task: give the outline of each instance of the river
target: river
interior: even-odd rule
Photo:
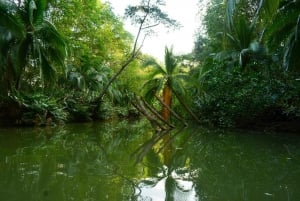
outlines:
[[[131,200],[144,201],[268,201],[300,201],[300,137],[295,134],[255,132],[247,131],[231,131],[219,129],[210,129],[194,126],[166,132],[155,132],[145,121],[108,121],[110,122],[79,124],[70,124],[62,126],[39,128],[0,128],[0,200],[7,201],[127,201]]]

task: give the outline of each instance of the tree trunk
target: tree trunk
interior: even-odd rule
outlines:
[[[156,127],[160,129],[158,130],[165,130],[165,128],[158,122],[156,118],[155,118],[147,112],[147,111],[144,107],[142,103],[141,105],[141,101],[140,103],[138,99],[135,103],[133,100],[132,104],[134,107],[148,119],[153,127]]]
[[[162,100],[156,95],[155,94],[155,98],[165,107],[170,111],[171,115],[173,115],[176,119],[180,121],[186,126],[188,125],[185,120],[181,117],[173,110],[171,108],[164,104],[163,100]]]
[[[140,23],[136,38],[134,43],[133,48],[131,52],[130,56],[121,67],[108,82],[103,89],[98,98],[92,103],[96,105],[96,106],[93,113],[94,118],[97,118],[98,114],[101,104],[103,96],[105,95],[108,90],[108,89],[110,86],[119,76],[132,61],[136,58],[139,53],[141,48],[143,45],[145,38],[144,38],[140,47],[138,49],[138,41],[141,33],[143,29],[146,29],[143,26],[148,16],[148,12],[144,17]],[[150,1],[147,2],[150,3]]]
[[[174,91],[174,94],[182,106],[184,106],[184,107],[188,112],[194,119],[195,120],[199,123],[201,123],[201,122],[198,118],[193,112],[186,104],[178,94]]]
[[[165,120],[170,121],[170,110],[167,108],[171,108],[172,94],[172,92],[170,86],[166,84],[163,90],[163,103],[167,106],[163,106],[162,111],[162,116]]]
[[[156,117],[165,124],[167,125],[171,128],[175,128],[176,127],[168,122],[170,121],[165,121],[167,120],[163,117],[151,106],[143,99],[142,98],[143,103],[152,113]]]

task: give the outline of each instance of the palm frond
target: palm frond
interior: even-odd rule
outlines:
[[[16,6],[13,4],[9,4],[2,1],[0,1],[0,27],[1,27],[12,34],[19,38],[23,38],[25,34],[25,29],[23,24],[22,23],[22,22],[12,11],[16,9]]]
[[[183,80],[176,79],[172,79],[171,82],[171,89],[177,93],[175,94],[181,95],[179,96],[184,96],[186,93],[186,91],[184,87],[183,87],[184,85],[182,81]]]
[[[27,51],[30,45],[30,40],[29,38],[25,38],[16,45],[11,48],[12,54],[11,56],[12,58],[14,70],[17,76],[19,76],[22,72],[23,71],[25,66],[28,59],[28,53]]]
[[[283,66],[284,66],[286,70],[293,70],[300,71],[299,67],[300,61],[299,55],[296,53],[299,53],[300,49],[300,43],[298,39],[296,38],[300,36],[297,30],[297,26],[295,29],[290,35],[284,49]]]
[[[34,23],[33,19],[34,21],[34,12],[37,8],[36,4],[34,0],[29,0],[27,4],[26,3],[28,14],[29,12],[29,17],[28,15],[30,24],[32,27]]]
[[[291,3],[285,6],[279,10],[279,11],[272,21],[272,23],[268,26],[267,27],[265,31],[264,38],[268,41],[268,45],[272,48],[276,47],[276,46],[282,42],[287,38],[288,38],[297,23],[298,17],[299,17],[300,3],[299,1],[293,1],[293,3]]]
[[[225,30],[230,32],[232,30],[233,24],[233,19],[234,13],[236,6],[236,0],[227,0],[226,8],[225,19]]]
[[[56,64],[63,69],[65,67],[64,63],[67,51],[66,49],[66,45],[62,37],[53,24],[48,21],[44,20],[43,22],[36,27],[36,32],[33,36],[33,44],[35,53],[34,54],[34,58],[37,59],[39,64],[41,68],[43,68],[43,61],[45,58],[46,60],[48,65],[44,66],[50,66],[49,73],[55,73],[54,67],[53,64]],[[50,80],[52,80],[53,75],[46,73],[44,78],[45,78],[49,75],[51,75]],[[40,54],[41,50],[43,53],[44,59],[42,58],[41,58]],[[48,72],[45,69],[41,69],[41,72]]]
[[[59,48],[63,51],[61,52],[66,55],[67,51],[66,50],[67,46],[64,37],[58,31],[54,24],[53,24],[47,20],[44,20],[39,29],[40,37],[43,38],[44,41],[50,44],[54,44],[52,45]]]
[[[31,0],[31,2],[35,2],[31,4],[35,4],[35,7],[33,11],[34,11],[33,16],[33,23],[35,26],[40,24],[44,22],[44,18],[45,12],[47,8],[47,4],[48,4],[47,0]]]
[[[254,35],[254,31],[253,27],[249,25],[249,24],[246,20],[244,16],[239,16],[237,19],[237,21],[234,28],[234,31],[237,37],[238,44],[240,49],[238,50],[241,50],[249,47],[250,45],[250,44],[255,37]]]
[[[39,32],[39,38],[41,38],[43,43],[43,47],[48,53],[48,57],[51,58],[51,61],[58,64],[60,67],[64,67],[64,64],[65,58],[67,54],[67,48],[65,43],[62,37],[56,29],[50,22],[46,21],[44,21],[42,27]]]
[[[149,80],[143,84],[142,92],[144,96],[144,97],[147,101],[151,101],[160,90],[162,90],[163,86],[164,83],[162,79],[151,79]]]
[[[40,67],[41,72],[41,76],[43,80],[43,81],[47,82],[52,83],[55,81],[56,75],[55,77],[56,73],[56,72],[52,65],[50,63],[45,55],[46,55],[45,52],[41,52],[41,59],[40,64],[41,62],[41,69]]]
[[[274,18],[271,25],[267,27],[264,37],[268,42],[268,45],[271,50],[277,50],[281,48],[282,53],[283,57],[283,65],[285,69],[295,69],[296,66],[299,65],[299,61],[298,57],[297,52],[299,52],[299,41],[300,33],[299,35],[300,19],[300,13],[299,15],[300,7],[300,1],[292,1],[285,4],[278,10],[277,14]]]
[[[258,10],[258,12],[261,12],[261,19],[263,19],[267,22],[269,22],[277,12],[280,2],[280,0],[259,0],[261,1],[260,5],[261,5]]]
[[[256,36],[255,37],[254,27],[248,22],[244,16],[239,16],[235,18],[235,26],[231,28],[231,31],[229,32],[224,32],[223,35],[225,36],[226,44],[225,42],[226,49],[232,49],[237,51],[241,51],[243,49],[248,48],[251,43],[255,38]]]
[[[9,51],[9,49],[11,45],[12,40],[12,36],[10,32],[9,32],[5,29],[0,26],[0,57],[5,57]]]
[[[176,73],[178,74],[174,74],[172,77],[175,79],[186,81],[188,81],[189,78],[190,80],[190,75],[189,75],[185,73]]]
[[[225,46],[227,46],[224,48],[228,49],[233,48],[237,50],[241,48],[240,47],[238,39],[233,36],[232,34],[228,33],[224,33],[224,35],[226,38],[225,37],[226,42]]]
[[[165,47],[165,58],[164,56],[165,61],[165,65],[167,72],[167,74],[172,75],[174,71],[177,66],[177,62],[176,59],[173,54],[173,49],[171,46],[170,50],[168,47]]]
[[[142,65],[144,66],[142,67],[149,67],[151,69],[151,73],[149,75],[150,78],[153,78],[158,75],[165,75],[167,73],[164,67],[162,66],[158,63],[157,62],[154,58],[150,58],[150,59],[145,60]]]

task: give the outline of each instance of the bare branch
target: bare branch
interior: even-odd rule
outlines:
[[[152,28],[157,26],[161,24],[159,23],[155,23],[157,24],[150,25],[142,28],[143,30],[146,29]]]
[[[92,103],[96,105],[94,112],[94,117],[96,118],[99,111],[102,99],[105,94],[110,86],[125,69],[138,55],[142,47],[147,34],[144,37],[142,41],[142,45],[138,47],[138,44],[142,31],[146,29],[150,29],[160,24],[160,23],[168,27],[174,26],[175,28],[179,24],[174,20],[168,17],[168,15],[161,11],[158,6],[164,5],[164,1],[160,0],[156,0],[152,6],[151,0],[141,0],[141,5],[137,6],[129,6],[125,12],[125,16],[131,18],[134,23],[139,25],[139,26],[130,55],[120,68],[115,74],[108,82],[103,89],[98,98]]]

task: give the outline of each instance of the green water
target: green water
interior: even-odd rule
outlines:
[[[300,139],[297,135],[279,134],[269,134],[243,131],[237,132],[191,127],[166,133],[156,133],[144,122],[130,122],[123,121],[92,124],[80,124],[49,128],[24,128],[20,129],[6,128],[0,128],[0,201],[100,201],[104,200],[117,201],[127,200],[180,201],[237,201],[246,200],[253,201],[276,200],[281,201],[300,200]]]

